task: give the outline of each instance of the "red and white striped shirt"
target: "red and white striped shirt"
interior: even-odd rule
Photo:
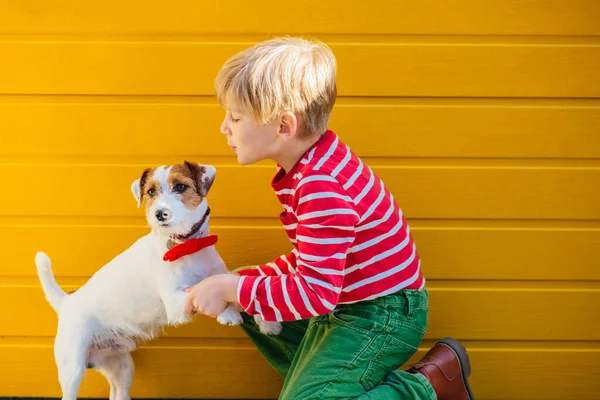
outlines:
[[[249,315],[261,314],[266,321],[288,321],[309,318],[331,312],[337,304],[350,303],[377,298],[404,289],[424,289],[425,283],[420,266],[420,260],[407,223],[392,195],[379,178],[331,131],[327,131],[288,173],[279,168],[271,184],[284,209],[280,218],[294,247],[291,253],[280,257],[271,263],[240,271],[241,278],[238,288],[238,301]]]

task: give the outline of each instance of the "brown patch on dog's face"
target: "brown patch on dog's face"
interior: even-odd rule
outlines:
[[[148,203],[150,203],[152,199],[146,195],[149,188],[153,186],[152,180],[150,180],[153,174],[154,169],[150,168],[146,168],[142,174],[139,180],[139,185],[140,201],[145,198],[146,202],[146,208],[148,207]]]
[[[206,197],[207,194],[214,180],[215,168],[211,166],[207,166],[189,162],[184,160],[184,164],[190,171],[191,175],[196,183],[197,187],[197,191],[200,196]]]
[[[160,184],[156,179],[152,178],[145,183],[142,194],[145,200],[145,208],[147,209],[151,207],[156,198],[158,198],[160,191]]]
[[[153,170],[152,168],[149,168],[145,169],[140,178],[139,184],[140,188],[140,192],[143,196],[145,188],[148,178],[152,174]]]
[[[177,164],[171,167],[167,180],[168,186],[172,192],[179,195],[182,203],[189,209],[192,210],[199,206],[204,199],[203,191],[201,190],[202,178],[201,180],[202,171],[199,176],[198,173],[194,168],[190,168],[187,162],[184,164]]]

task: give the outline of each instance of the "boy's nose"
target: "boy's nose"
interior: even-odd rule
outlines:
[[[231,133],[228,126],[227,122],[227,118],[225,118],[222,123],[220,127],[220,132],[226,135],[228,135]]]

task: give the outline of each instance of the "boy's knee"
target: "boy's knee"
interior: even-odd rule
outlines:
[[[314,394],[312,394],[296,393],[290,396],[285,396],[285,395],[280,397],[279,400],[333,400],[333,397],[328,397],[323,395],[318,392]]]
[[[293,385],[288,387],[289,390],[286,390],[280,394],[279,400],[323,400],[338,399],[341,397],[335,397],[331,396],[331,391],[328,389],[330,386],[329,382],[322,382],[315,385],[299,385],[304,387],[303,389],[298,387],[299,386],[294,387]]]

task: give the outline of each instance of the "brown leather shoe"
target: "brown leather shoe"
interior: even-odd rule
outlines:
[[[410,365],[413,367],[406,372],[413,373],[418,373],[424,375],[428,380],[434,389],[437,396],[438,400],[474,400],[468,381],[468,377],[471,372],[470,360],[465,348],[461,343],[454,339],[450,338],[445,338],[432,347],[419,362]]]

